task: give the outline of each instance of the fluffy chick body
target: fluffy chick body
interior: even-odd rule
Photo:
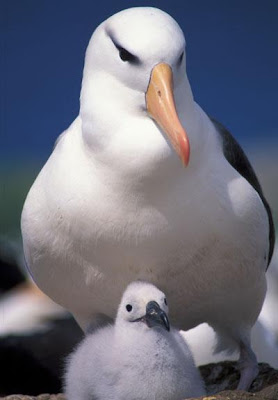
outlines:
[[[120,311],[124,306],[122,301],[115,324],[97,330],[86,337],[69,359],[67,371],[65,377],[65,391],[68,400],[151,400],[155,399],[166,400],[180,400],[190,397],[197,397],[205,394],[204,386],[199,372],[195,366],[191,353],[185,341],[177,330],[171,328],[170,332],[158,326],[150,328],[143,321],[125,321]]]

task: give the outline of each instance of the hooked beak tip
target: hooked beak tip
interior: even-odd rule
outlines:
[[[151,301],[147,304],[146,309],[146,313],[145,320],[147,325],[151,328],[155,326],[159,326],[163,328],[168,331],[170,331],[170,325],[168,317],[165,311],[161,309],[157,302],[153,301]]]

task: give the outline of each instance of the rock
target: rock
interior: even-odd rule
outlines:
[[[236,367],[238,363],[234,362],[230,362],[226,361],[215,364],[210,364],[199,368],[206,384],[208,395],[200,398],[200,399],[205,400],[278,400],[278,371],[273,369],[269,365],[262,363],[259,364],[259,374],[252,384],[249,392],[235,390],[239,380],[239,372]]]
[[[215,364],[210,364],[199,368],[205,380],[208,392],[207,396],[200,397],[199,400],[278,400],[278,371],[273,369],[266,364],[259,364],[259,374],[253,383],[250,392],[231,390],[236,387],[239,379],[239,374],[236,368],[236,362],[223,362]],[[11,400],[66,400],[63,394],[52,395],[48,394],[42,394],[37,397],[22,395],[13,395],[0,399]],[[216,394],[211,394],[216,391],[221,391]]]
[[[239,381],[239,372],[237,368],[237,362],[226,361],[215,364],[209,364],[205,366],[201,366],[200,369],[202,375],[205,381],[208,394],[217,393],[226,390],[235,390]],[[259,373],[257,377],[254,381],[250,389],[250,393],[258,392],[267,387],[278,383],[278,370],[273,369],[269,365],[264,363],[259,363]],[[278,396],[277,394],[276,400],[278,400]]]
[[[42,394],[36,397],[24,395],[11,395],[7,397],[3,398],[0,398],[0,399],[11,400],[66,400],[64,395],[62,394],[53,395],[49,394]]]
[[[259,392],[253,393],[242,391],[236,391],[238,390],[233,391],[229,390],[213,395],[199,398],[198,400],[277,400],[278,398],[278,385],[276,384],[264,390]],[[187,399],[190,400],[194,400],[192,399]]]

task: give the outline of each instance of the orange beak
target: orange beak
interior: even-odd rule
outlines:
[[[165,63],[158,64],[152,69],[150,82],[146,94],[146,104],[148,113],[157,123],[167,135],[173,147],[186,167],[189,164],[190,148],[188,137],[186,131],[182,126],[177,113],[173,93],[173,79],[171,67]]]

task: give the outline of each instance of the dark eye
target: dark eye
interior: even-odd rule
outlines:
[[[179,57],[177,64],[180,65],[182,62],[184,54],[184,53],[183,51]]]
[[[115,38],[113,36],[111,32],[107,32],[107,33],[110,38],[112,42],[119,52],[119,56],[121,59],[121,60],[125,62],[129,62],[133,64],[139,64],[141,63],[139,58],[133,54],[131,53],[121,46],[119,44]]]
[[[128,304],[126,305],[126,309],[129,313],[132,309],[132,305]]]
[[[125,61],[130,62],[134,62],[136,59],[136,57],[130,53],[125,49],[121,47],[118,48],[119,52],[119,55],[122,60],[122,61],[127,62]]]
[[[167,300],[168,299],[164,298],[164,302],[167,307]]]

